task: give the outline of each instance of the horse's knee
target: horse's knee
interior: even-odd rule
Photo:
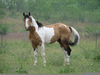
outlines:
[[[41,56],[44,57],[45,57],[45,52],[41,52]]]
[[[34,56],[37,57],[37,49],[35,49],[34,52]]]

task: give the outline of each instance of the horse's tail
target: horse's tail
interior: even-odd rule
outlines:
[[[73,27],[69,27],[71,31],[71,34],[75,35],[74,36],[74,41],[72,43],[71,39],[68,43],[69,45],[73,46],[77,44],[78,42],[79,44],[79,41],[80,37],[78,33]]]

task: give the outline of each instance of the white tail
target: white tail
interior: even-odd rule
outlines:
[[[78,33],[73,27],[69,27],[72,32],[72,33],[74,36],[74,41],[68,44],[71,45],[73,45],[71,46],[78,44],[76,43],[80,43],[79,42],[80,37]]]

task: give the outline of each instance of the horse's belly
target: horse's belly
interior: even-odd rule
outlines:
[[[51,41],[52,37],[48,37],[48,35],[45,39],[45,43],[47,44],[51,43]]]

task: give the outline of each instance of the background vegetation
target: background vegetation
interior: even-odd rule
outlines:
[[[11,14],[13,17],[16,13],[17,12],[31,12],[35,17],[37,19],[45,20],[53,22],[71,20],[71,21],[75,21],[76,23],[76,21],[87,22],[100,23],[100,16],[99,18],[100,12],[99,14],[100,10],[100,1],[98,0],[46,0],[48,1],[42,0],[6,0],[8,1],[4,0],[0,0],[0,8],[3,8],[9,10],[17,9],[13,11],[12,10]],[[0,14],[2,15],[6,14],[2,11],[0,11]]]
[[[3,74],[17,74],[15,73],[21,74],[25,73],[26,74],[68,74],[90,73],[99,72],[100,74],[100,0],[0,0],[0,34],[2,34],[2,29],[4,33],[4,34],[16,32],[20,33],[21,32],[25,32],[24,24],[23,21],[23,17],[22,13],[25,12],[27,15],[29,11],[35,19],[40,21],[41,22],[45,25],[46,25],[59,22],[63,23],[67,25],[72,26],[79,32],[81,38],[80,40],[80,44],[74,47],[71,47],[72,51],[72,53],[70,59],[70,66],[63,66],[63,64],[64,56],[58,43],[57,42],[53,44],[49,45],[46,45],[46,51],[47,67],[43,67],[42,63],[42,59],[40,49],[38,51],[38,63],[37,67],[33,67],[34,59],[34,52],[33,52],[31,44],[29,40],[20,39],[20,40],[14,39],[16,40],[0,40],[0,73]]]

